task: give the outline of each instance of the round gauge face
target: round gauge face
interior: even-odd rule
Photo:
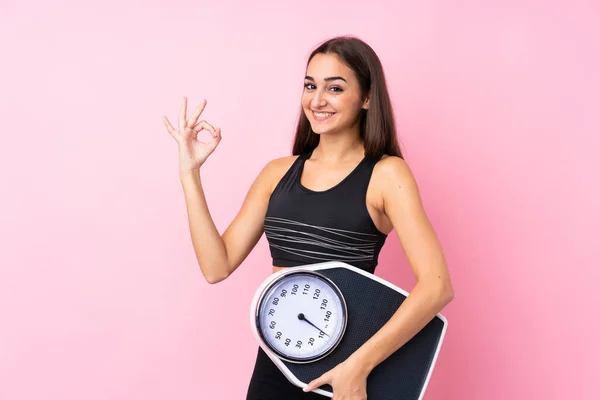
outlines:
[[[312,362],[322,358],[329,354],[339,343],[345,331],[347,322],[347,309],[343,295],[332,281],[319,273],[311,271],[295,271],[284,275],[276,280],[267,287],[260,298],[257,313],[256,320],[258,331],[266,345],[281,358],[291,362],[303,363]]]

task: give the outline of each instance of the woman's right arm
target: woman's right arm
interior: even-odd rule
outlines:
[[[196,257],[205,279],[211,284],[219,282],[231,275],[248,255],[260,238],[264,229],[264,222],[273,183],[284,168],[289,167],[289,160],[281,161],[274,160],[266,165],[255,180],[248,192],[241,208],[237,215],[224,233],[220,235],[209,212],[201,181],[201,167],[221,141],[221,132],[219,128],[216,129],[206,121],[197,122],[206,105],[206,99],[188,120],[186,115],[187,107],[187,100],[184,96],[178,122],[179,130],[174,129],[166,117],[162,118],[169,133],[177,141],[179,152],[179,173],[187,209],[189,228]],[[207,142],[198,141],[198,133],[204,129],[211,133],[212,139]]]
[[[212,284],[220,282],[232,274],[248,255],[255,246],[263,233],[265,217],[272,186],[274,169],[271,161],[260,173],[251,186],[237,215],[221,236],[218,231],[210,214],[204,194],[201,181],[201,175],[198,171],[189,173],[181,173],[180,177],[186,203],[190,233],[194,249],[199,266],[207,282]]]

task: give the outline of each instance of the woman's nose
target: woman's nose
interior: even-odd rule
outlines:
[[[321,91],[315,91],[312,99],[311,104],[314,108],[318,108],[323,106],[327,103],[325,97]]]

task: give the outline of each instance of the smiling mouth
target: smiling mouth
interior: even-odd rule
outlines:
[[[324,121],[337,113],[325,112],[318,112],[311,110],[312,114],[314,119],[318,121]]]

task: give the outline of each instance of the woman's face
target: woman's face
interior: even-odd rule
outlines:
[[[318,134],[339,132],[352,127],[356,122],[361,109],[368,107],[368,102],[362,99],[359,84],[352,70],[348,67],[334,54],[318,54],[313,57],[308,66],[304,84],[304,89],[302,97],[302,106],[305,114],[311,124],[312,130]]]

